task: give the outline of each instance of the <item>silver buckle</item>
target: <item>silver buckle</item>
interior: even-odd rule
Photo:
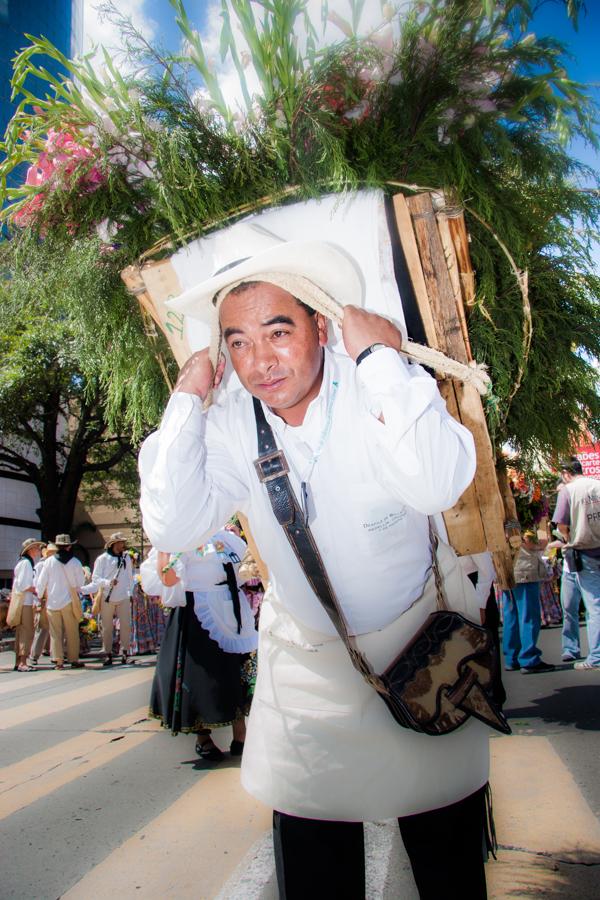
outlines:
[[[253,462],[260,481],[264,483],[289,474],[289,469],[285,455],[282,450],[277,450],[267,455],[262,456]],[[281,465],[281,469],[277,471],[265,474],[263,467],[265,463],[271,462],[277,459]]]

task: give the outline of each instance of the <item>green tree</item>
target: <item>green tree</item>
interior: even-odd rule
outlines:
[[[83,481],[90,491],[115,482],[130,485],[130,495],[136,492],[137,482],[132,465],[136,442],[156,419],[165,400],[166,386],[138,312],[115,272],[113,261],[103,258],[98,240],[62,242],[50,237],[41,243],[22,236],[20,240],[5,241],[0,249],[3,277],[0,283],[0,474],[21,474],[36,487],[40,500],[39,515],[44,538],[72,530],[74,508]],[[112,392],[112,412],[107,409],[107,386]],[[137,393],[140,403],[128,403],[129,392]],[[116,366],[120,377],[113,377]]]

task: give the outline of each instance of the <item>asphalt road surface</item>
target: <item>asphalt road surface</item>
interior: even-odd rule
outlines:
[[[42,665],[34,674],[12,672],[13,654],[0,653],[0,900],[102,900],[106,898],[159,900],[273,900],[276,896],[270,838],[270,811],[247,796],[239,785],[239,760],[229,759],[216,766],[196,759],[192,736],[173,737],[147,717],[147,704],[155,657],[141,657],[133,667],[103,670],[93,661],[85,670],[56,672]],[[532,675],[505,673],[512,737],[492,736],[492,782],[499,854],[487,867],[490,898],[542,897],[564,900],[596,900],[600,895],[600,735],[600,672],[578,672],[560,662],[560,629],[543,629],[541,643],[547,661],[559,664],[555,673]],[[381,822],[366,825],[367,897],[371,900],[414,900],[417,896],[395,823]],[[231,733],[225,728],[215,736],[222,749],[228,749]]]

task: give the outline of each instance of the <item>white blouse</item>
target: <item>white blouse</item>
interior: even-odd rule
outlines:
[[[185,591],[191,591],[194,596],[194,612],[201,625],[226,653],[248,653],[257,649],[258,637],[251,607],[243,592],[239,592],[241,627],[239,634],[231,595],[227,582],[224,563],[232,563],[237,580],[241,560],[246,550],[246,543],[235,534],[222,529],[196,550],[170,556],[172,568],[180,580],[171,589],[162,583],[156,569],[157,552],[154,548],[140,568],[142,588],[147,593],[162,597],[165,606],[186,606]]]
[[[34,567],[28,559],[21,558],[15,567],[12,587],[15,591],[24,592],[25,596],[23,602],[23,606],[33,606],[35,602],[35,595],[32,590],[35,582],[34,577]]]

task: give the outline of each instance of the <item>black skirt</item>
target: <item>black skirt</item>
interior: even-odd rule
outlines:
[[[150,715],[161,720],[162,725],[176,734],[180,732],[197,732],[203,729],[218,727],[229,724],[236,718],[249,712],[254,679],[253,664],[255,654],[237,654],[224,652],[200,624],[194,612],[194,600],[192,592],[186,592],[186,606],[172,609],[157,659],[150,700]]]

